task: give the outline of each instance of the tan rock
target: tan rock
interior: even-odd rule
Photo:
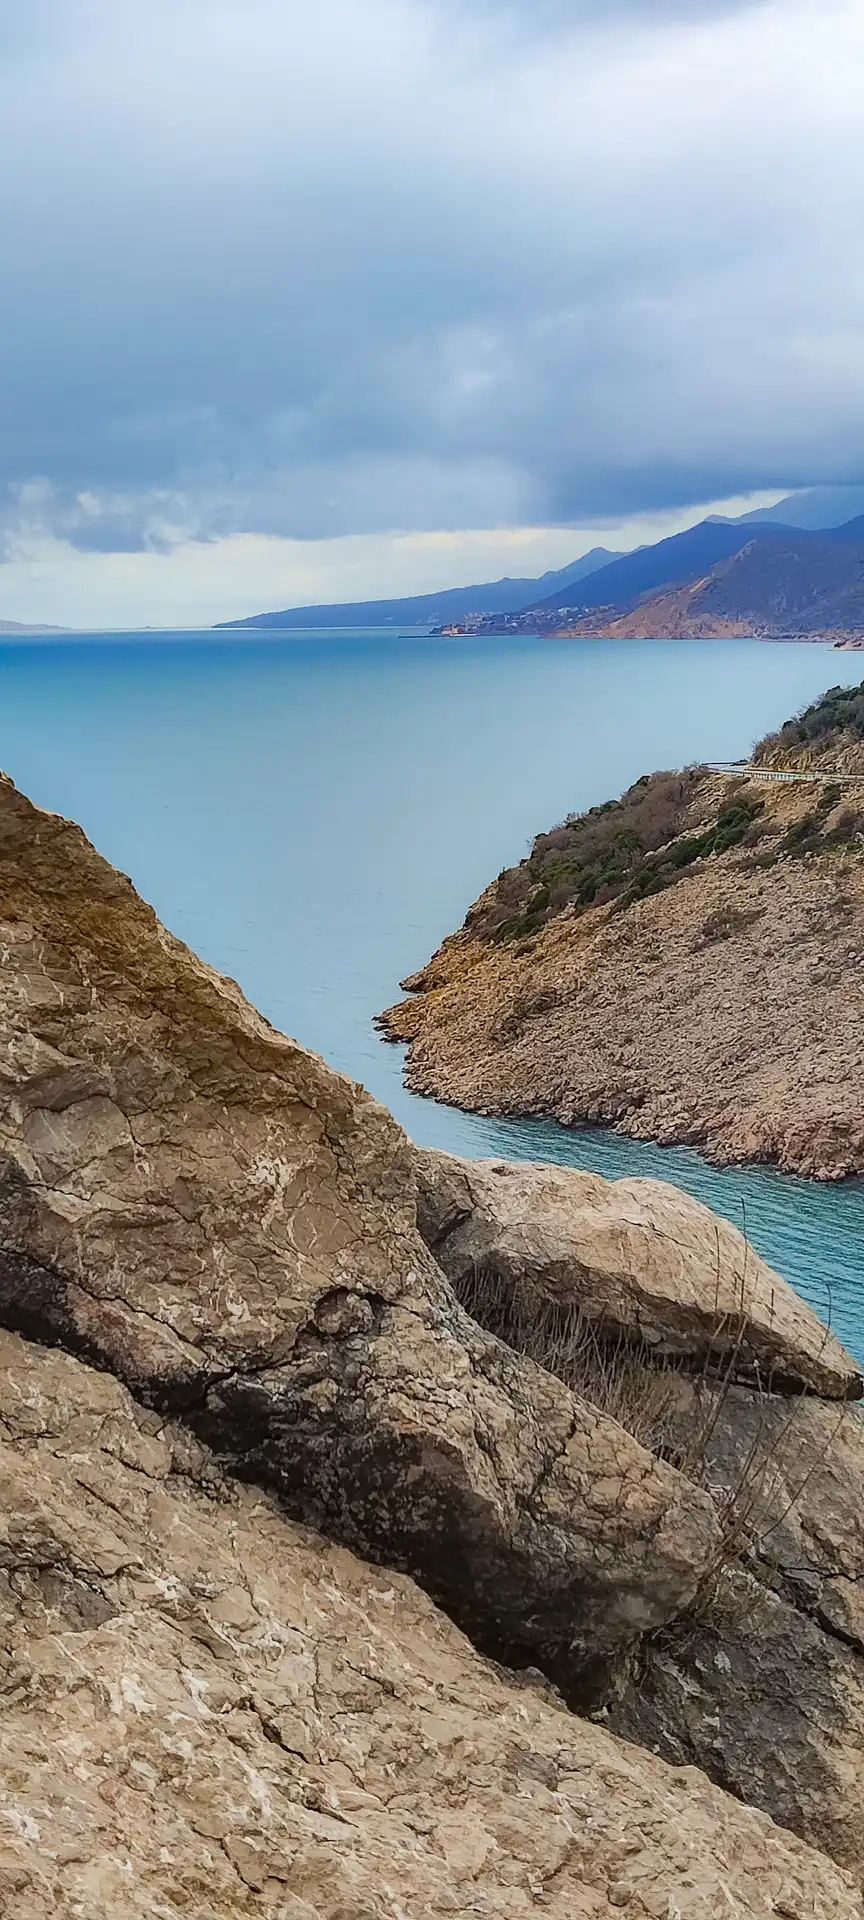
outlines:
[[[75,826],[36,809],[6,781],[0,791],[0,1319],[93,1358],[155,1407],[184,1414],[238,1471],[275,1487],[289,1508],[364,1552],[415,1573],[484,1645],[543,1661],[572,1687],[603,1687],[609,1662],[644,1629],[670,1617],[695,1591],[717,1536],[713,1503],[562,1385],[492,1339],[464,1315],[416,1230],[410,1148],[399,1128],[363,1091],[267,1024],[238,991],[166,933],[126,879],[101,860]]]
[[[523,1317],[535,1317],[549,1307],[577,1311],[602,1338],[638,1342],[658,1357],[684,1358],[698,1364],[712,1358],[734,1374],[791,1385],[832,1398],[858,1397],[863,1385],[857,1365],[799,1295],[755,1253],[738,1230],[682,1191],[659,1181],[643,1179],[606,1180],[597,1175],[545,1164],[463,1160],[431,1150],[415,1154],[420,1230],[458,1291],[478,1272],[498,1281],[504,1310],[518,1302]]]
[[[390,1009],[379,1022],[390,1039],[408,1043],[405,1082],[414,1091],[484,1114],[551,1116],[565,1125],[608,1125],[636,1139],[691,1145],[719,1163],[761,1162],[816,1179],[834,1180],[864,1173],[864,878],[860,836],[844,849],[793,859],[779,856],[781,837],[813,808],[823,788],[760,786],[766,840],[691,864],[674,884],[621,910],[620,903],[559,912],[525,939],[498,944],[481,936],[495,885],[469,910],[464,929],[447,939],[425,969],[403,983],[415,996]],[[710,818],[729,795],[729,783],[714,780],[706,785],[703,812]],[[845,792],[831,820],[856,809],[856,792]]]
[[[507,1684],[407,1579],[368,1567],[285,1519],[267,1495],[230,1485],[190,1435],[137,1406],[116,1382],[70,1358],[0,1335],[0,1909],[7,1920],[241,1920],[371,1920],[519,1919],[542,1911],[557,1920],[599,1920],[611,1912],[685,1920],[862,1920],[861,1892],[843,1870],[713,1787],[695,1767],[675,1768],[570,1715],[535,1686]]]
[[[622,1696],[611,1700],[610,1725],[677,1764],[693,1764],[861,1873],[864,1868],[864,1657],[864,1421],[858,1406],[815,1398],[814,1388],[843,1395],[852,1365],[790,1289],[702,1207],[656,1182],[611,1182],[553,1167],[466,1162],[427,1151],[416,1156],[421,1227],[459,1290],[506,1332],[584,1381],[700,1483],[710,1487],[723,1519],[724,1546],[695,1610],[645,1640]],[[735,1372],[803,1387],[809,1392],[773,1393],[729,1382]],[[586,1356],[565,1330],[573,1307],[586,1326]],[[621,1359],[635,1340],[631,1366]]]

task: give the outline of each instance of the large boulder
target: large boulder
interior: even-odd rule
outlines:
[[[730,1375],[841,1400],[860,1397],[864,1384],[857,1364],[798,1294],[756,1254],[736,1228],[675,1187],[650,1179],[606,1180],[597,1175],[547,1164],[463,1160],[437,1151],[417,1151],[414,1160],[420,1229],[458,1291],[485,1280],[487,1297],[498,1304],[504,1321],[515,1305],[529,1321],[548,1308],[576,1314],[608,1343],[628,1342],[662,1359],[684,1360],[695,1368],[714,1362]]]
[[[125,879],[97,855],[76,826],[40,811],[3,781],[0,811],[0,1321],[44,1341],[56,1341],[114,1373],[151,1407],[185,1417],[238,1472],[276,1488],[289,1510],[370,1556],[415,1573],[484,1647],[544,1663],[579,1698],[602,1692],[620,1650],[688,1604],[714,1554],[718,1527],[712,1501],[567,1388],[480,1330],[461,1310],[416,1229],[410,1146],[395,1122],[358,1087],[267,1024],[238,991],[171,937]]]
[[[230,1483],[190,1434],[140,1406],[108,1375],[5,1334],[0,1348],[0,1912],[16,1920],[384,1920],[475,1915],[480,1920],[601,1920],[618,1910],[638,1920],[862,1920],[862,1899],[852,1876],[711,1785],[698,1770],[666,1763],[569,1714],[537,1683],[507,1683],[405,1577],[375,1570],[289,1521],[267,1495]]]
[[[754,1254],[740,1234],[696,1203],[655,1181],[608,1181],[550,1166],[462,1161],[441,1153],[415,1154],[419,1225],[460,1294],[488,1323],[612,1407],[695,1482],[710,1489],[721,1521],[721,1546],[694,1606],[643,1641],[625,1684],[609,1701],[609,1725],[676,1764],[692,1764],[860,1873],[864,1868],[864,1419],[846,1395],[856,1390],[855,1364],[793,1291]]]

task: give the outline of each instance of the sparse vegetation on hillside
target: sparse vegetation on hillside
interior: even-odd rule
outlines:
[[[725,785],[720,806],[707,767],[697,765],[681,772],[666,771],[641,777],[621,798],[600,804],[535,838],[530,855],[517,866],[501,872],[495,884],[468,914],[466,930],[482,939],[507,942],[530,937],[564,909],[584,909],[614,903],[626,907],[674,884],[699,860],[720,856],[741,845],[751,847],[761,867],[781,859],[859,849],[864,845],[864,804],[841,806],[842,785],[825,784],[804,815],[783,824],[766,805],[766,790],[745,779]],[[769,760],[779,751],[829,746],[839,740],[864,742],[864,681],[858,688],[833,688],[754,749],[754,759]]]
[[[529,859],[499,876],[491,901],[487,898],[469,919],[470,929],[484,937],[504,942],[534,933],[551,917],[570,906],[585,908],[620,901],[626,905],[666,887],[697,859],[727,851],[745,838],[764,805],[760,797],[735,791],[716,817],[700,826],[696,813],[696,831],[688,832],[694,816],[694,803],[708,770],[696,766],[681,773],[663,772],[641,778],[619,800],[606,802],[536,838]]]
[[[618,800],[608,801],[566,821],[549,832],[538,835],[527,860],[499,875],[491,904],[487,899],[471,921],[472,929],[486,937],[506,940],[536,930],[546,919],[572,904],[585,907],[613,900],[625,892],[645,865],[646,857],[677,838],[685,827],[704,769],[696,768],[679,773],[664,772],[642,777]]]
[[[829,746],[842,733],[864,742],[864,681],[859,686],[850,688],[834,687],[759,743],[754,751],[754,759],[768,759],[773,751]]]

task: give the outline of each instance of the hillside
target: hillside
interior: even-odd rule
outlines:
[[[69,629],[47,624],[39,625],[6,620],[0,620],[0,635],[32,635],[68,632]]]
[[[413,1090],[484,1112],[551,1115],[566,1124],[605,1123],[637,1137],[695,1145],[719,1161],[772,1161],[791,1171],[828,1179],[864,1173],[864,1007],[858,973],[864,940],[864,790],[840,779],[776,785],[694,769],[646,776],[625,794],[538,837],[529,857],[494,881],[425,969],[404,983],[412,995],[382,1018],[388,1037],[409,1042],[405,1081]],[[836,690],[760,747],[768,764],[830,774],[864,773],[864,690]]]
[[[636,607],[619,613],[612,611],[575,623],[572,633],[603,631],[611,637],[707,637],[729,635],[791,635],[845,638],[864,632],[864,522],[863,518],[829,534],[809,534],[753,539],[702,577],[679,588],[646,595]]]
[[[305,606],[219,623],[220,630],[253,628],[288,630],[320,626],[366,626],[442,624],[471,613],[519,611],[541,591],[549,595],[556,605],[567,604],[561,600],[563,592],[619,556],[599,546],[562,569],[551,571],[536,579],[505,579],[398,599]]]
[[[766,523],[755,528],[713,520],[707,520],[678,534],[620,557],[593,573],[580,593],[580,603],[587,608],[629,607],[647,593],[689,583],[738,551],[748,542],[757,541],[769,544],[780,539],[789,531],[774,523]],[[554,607],[554,596],[545,595],[534,603],[535,608]]]
[[[788,526],[775,519],[746,517],[739,522],[712,518],[653,545],[619,556],[598,548],[571,565],[538,580],[508,579],[402,599],[300,607],[221,624],[226,629],[292,630],[320,626],[444,625],[481,614],[522,614],[528,629],[560,630],[560,608],[576,603],[583,612],[566,631],[575,635],[607,634],[611,637],[700,637],[784,633],[855,636],[864,630],[864,516],[828,530]]]
[[[755,509],[738,517],[735,524],[744,525],[772,522],[780,522],[788,526],[817,530],[833,528],[864,513],[864,486],[842,485],[810,488],[783,498],[772,507]]]

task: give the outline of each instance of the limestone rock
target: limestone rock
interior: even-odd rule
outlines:
[[[666,1420],[670,1447],[682,1461],[693,1455],[694,1441],[706,1457],[706,1475],[722,1503],[735,1502],[741,1514],[741,1531],[752,1565],[830,1633],[864,1657],[864,1418],[859,1407],[828,1405],[811,1398],[756,1394],[735,1386],[721,1393],[706,1382],[677,1380],[675,1410]]]
[[[676,1408],[666,1424],[666,1443],[684,1463],[697,1461],[726,1514],[730,1546],[711,1600],[693,1619],[647,1643],[630,1687],[613,1708],[613,1725],[678,1763],[693,1763],[861,1873],[864,1860],[864,1586],[864,1421],[857,1407],[755,1393],[736,1386],[727,1391],[679,1378]]]
[[[711,1604],[702,1617],[683,1623],[646,1643],[629,1689],[611,1707],[610,1726],[676,1764],[696,1764],[749,1804],[759,1806],[861,1876],[864,1859],[864,1661],[851,1647],[754,1576],[733,1567],[722,1572]]]
[[[398,1126],[363,1091],[267,1024],[240,994],[164,930],[124,877],[99,858],[77,827],[36,809],[7,782],[0,788],[0,1315],[6,1325],[64,1345],[113,1372],[150,1406],[185,1416],[239,1472],[277,1488],[289,1509],[364,1552],[414,1573],[484,1645],[542,1662],[575,1689],[602,1689],[610,1657],[687,1604],[712,1554],[718,1526],[711,1501],[566,1388],[482,1332],[461,1310],[416,1229],[410,1149]]]
[[[229,1483],[188,1432],[143,1409],[109,1376],[9,1335],[0,1336],[0,1902],[4,1920],[301,1920],[450,1920],[469,1913],[481,1920],[599,1920],[618,1909],[638,1920],[862,1920],[861,1893],[844,1871],[711,1785],[695,1767],[675,1768],[566,1712],[538,1687],[505,1682],[405,1577],[373,1569],[286,1519],[267,1495]]]
[[[544,1164],[462,1160],[433,1150],[415,1153],[419,1224],[426,1240],[457,1289],[478,1272],[495,1277],[507,1299],[521,1296],[524,1312],[538,1314],[546,1306],[578,1310],[602,1338],[638,1342],[658,1357],[685,1358],[698,1366],[710,1356],[736,1374],[841,1399],[860,1395],[863,1385],[857,1365],[799,1295],[754,1252],[737,1229],[676,1188],[651,1179],[606,1180],[595,1174]]]

